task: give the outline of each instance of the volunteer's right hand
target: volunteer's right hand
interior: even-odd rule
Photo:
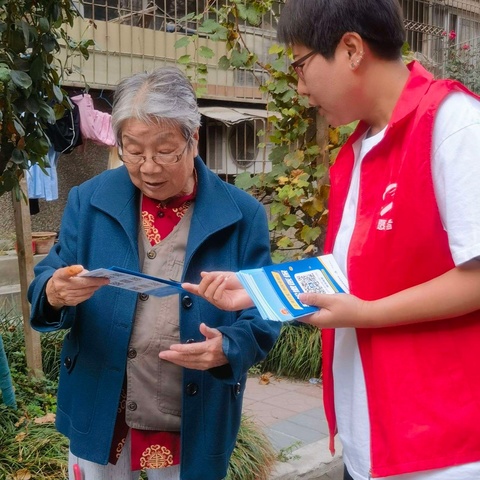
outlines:
[[[79,276],[79,274],[87,271],[80,265],[74,265],[58,269],[48,281],[46,287],[46,292],[48,303],[55,309],[59,309],[65,306],[75,306],[91,297],[100,287],[108,285],[109,278],[89,277]]]
[[[201,272],[202,279],[199,284],[183,283],[182,287],[191,293],[198,295],[202,297],[220,309],[230,311],[236,311],[251,307],[253,303],[251,299],[236,276],[234,272],[222,271],[215,271],[211,272]]]

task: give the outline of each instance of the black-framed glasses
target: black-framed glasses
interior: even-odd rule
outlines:
[[[304,80],[303,69],[306,60],[317,53],[316,51],[312,51],[307,54],[296,60],[296,61],[292,62],[291,66],[295,71],[300,79]]]
[[[189,138],[185,146],[180,154],[163,154],[161,153],[153,155],[150,157],[156,165],[172,165],[177,163],[181,160],[190,144],[191,137]],[[148,157],[146,155],[142,155],[123,153],[122,147],[120,144],[118,148],[118,153],[119,157],[125,164],[134,165],[138,165],[142,164],[146,161]]]

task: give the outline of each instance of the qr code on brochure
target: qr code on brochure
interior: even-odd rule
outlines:
[[[320,271],[313,271],[309,272],[304,272],[296,274],[295,278],[304,292],[307,293],[332,293],[332,289],[328,282]]]

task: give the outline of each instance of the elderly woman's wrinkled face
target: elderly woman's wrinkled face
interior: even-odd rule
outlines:
[[[126,156],[131,155],[141,155],[146,157],[145,161],[135,164],[124,161],[133,184],[139,188],[143,194],[156,200],[163,201],[176,196],[190,194],[193,190],[195,185],[194,166],[194,158],[197,154],[198,131],[195,133],[189,146],[178,128],[167,124],[156,124],[146,123],[134,118],[126,120],[122,126],[122,154]],[[156,164],[151,157],[155,155],[178,155],[179,161],[172,164]]]

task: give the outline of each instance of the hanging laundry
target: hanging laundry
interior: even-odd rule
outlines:
[[[80,128],[80,115],[79,108],[74,102],[70,109],[66,108],[64,115],[53,124],[49,124],[46,130],[46,134],[55,150],[57,152],[66,154],[70,153],[78,146],[82,144],[82,138]]]
[[[90,94],[85,93],[71,97],[71,100],[78,105],[80,114],[80,128],[83,139],[89,139],[99,144],[114,146],[116,143],[111,124],[111,114],[97,110],[94,107],[93,100]]]
[[[33,199],[29,198],[29,209],[30,215],[35,215],[39,213],[40,211],[39,203],[38,199]]]
[[[49,201],[58,199],[57,161],[60,153],[55,151],[54,147],[50,147],[45,161],[48,166],[45,167],[47,174],[43,172],[38,164],[34,164],[26,171],[26,175],[28,194],[29,199],[43,199]]]

